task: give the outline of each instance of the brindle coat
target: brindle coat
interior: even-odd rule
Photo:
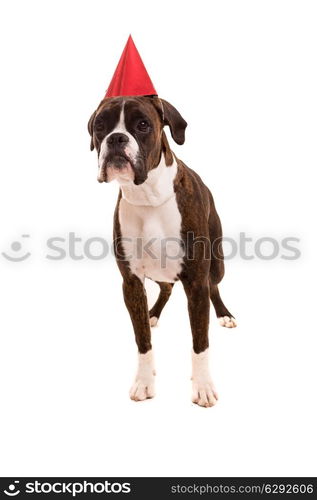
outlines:
[[[185,252],[181,272],[176,278],[182,282],[188,299],[188,308],[193,339],[193,349],[196,354],[203,352],[208,346],[209,308],[211,299],[218,317],[232,316],[221,300],[217,285],[224,276],[223,254],[221,241],[222,231],[220,220],[216,211],[212,195],[199,176],[176,157],[178,172],[174,182],[177,203],[182,219],[181,233]],[[184,144],[186,122],[172,105],[154,96],[125,98],[127,107],[138,109],[143,108],[151,119],[153,130],[152,139],[142,143],[142,135],[138,140],[145,153],[140,159],[134,183],[139,184],[144,182],[149,171],[157,166],[162,153],[165,155],[166,165],[172,165],[173,156],[163,129],[164,125],[168,125],[175,143]],[[121,195],[120,191],[114,217],[114,245],[117,263],[123,278],[123,289],[124,299],[132,321],[139,352],[144,354],[151,349],[151,332],[149,318],[153,316],[158,318],[171,294],[173,284],[160,282],[160,294],[153,308],[149,312],[144,285],[138,277],[131,272],[128,261],[124,257],[118,212]],[[119,117],[121,98],[105,98],[100,104],[89,120],[88,129],[91,136],[91,149],[96,148],[99,153],[101,141],[113,128]],[[161,137],[161,141],[157,141],[157,137]]]

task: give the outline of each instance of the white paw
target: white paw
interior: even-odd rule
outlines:
[[[130,390],[130,399],[136,401],[143,401],[149,398],[153,398],[155,395],[154,375],[151,375],[153,376],[147,379],[136,379],[136,380]]]
[[[153,398],[155,394],[155,379],[154,377],[155,373],[153,361],[152,349],[145,354],[139,354],[139,362],[137,374],[134,382],[130,390],[129,394],[131,399],[135,401],[143,401],[149,398]]]
[[[158,318],[154,316],[150,317],[150,326],[152,327],[156,327],[158,324]]]
[[[218,399],[218,396],[216,391],[211,380],[210,379],[202,380],[196,380],[194,378],[192,382],[193,386],[192,401],[200,406],[205,407],[211,407],[215,405]]]
[[[237,322],[235,318],[227,316],[223,316],[225,317],[218,317],[220,325],[227,328],[234,328],[237,326]]]
[[[206,350],[198,354],[192,352],[192,367],[193,371],[192,380],[192,401],[200,406],[205,407],[210,407],[215,405],[218,398],[218,396],[215,389],[209,374],[208,359],[208,348]]]

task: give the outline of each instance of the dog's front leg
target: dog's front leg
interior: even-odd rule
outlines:
[[[129,277],[125,277],[123,283],[123,289],[124,299],[131,318],[134,330],[136,342],[138,347],[138,368],[135,380],[130,390],[130,399],[137,401],[142,401],[148,398],[152,398],[155,394],[154,387],[154,376],[155,374],[151,341],[151,333],[147,301],[145,289],[140,279],[134,275],[130,275]]]
[[[209,345],[208,340],[209,316],[210,307],[209,286],[206,279],[206,283],[196,282],[190,282],[184,281],[183,283],[188,302],[188,308],[193,340],[192,365],[192,380],[193,390],[192,401],[197,404],[204,407],[210,407],[214,405],[218,397],[209,373],[208,348]]]

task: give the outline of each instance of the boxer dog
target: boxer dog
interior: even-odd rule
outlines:
[[[116,97],[104,98],[90,118],[88,128],[91,138],[91,150],[96,148],[98,155],[98,182],[109,182],[115,179],[119,182],[120,190],[114,217],[114,247],[118,266],[123,278],[123,290],[124,300],[131,318],[138,350],[138,370],[129,395],[133,401],[141,401],[154,396],[154,378],[155,374],[151,340],[151,328],[156,325],[161,313],[171,294],[174,283],[180,279],[186,292],[193,341],[192,368],[193,402],[203,407],[212,407],[218,398],[208,367],[208,336],[210,301],[212,302],[221,325],[228,328],[236,327],[235,319],[222,302],[217,286],[224,274],[221,222],[216,211],[212,195],[199,176],[176,157],[171,150],[163,128],[167,125],[175,142],[180,145],[184,143],[187,123],[171,104],[155,96],[138,97]],[[156,281],[160,288],[159,296],[153,307],[149,311],[144,283],[145,277]]]

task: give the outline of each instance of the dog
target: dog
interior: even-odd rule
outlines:
[[[217,287],[224,274],[221,222],[216,211],[212,195],[199,176],[175,156],[170,147],[163,126],[168,126],[174,141],[180,145],[184,143],[187,123],[173,105],[156,96],[105,97],[89,119],[88,130],[91,137],[91,150],[96,149],[98,154],[98,182],[103,183],[116,179],[121,186],[114,216],[114,246],[117,263],[123,278],[123,294],[125,303],[131,318],[138,350],[138,367],[136,377],[130,391],[130,398],[135,401],[142,401],[155,396],[154,385],[155,374],[151,338],[151,327],[155,326],[171,294],[174,283],[180,279],[186,292],[193,343],[192,360],[192,401],[202,407],[211,407],[216,403],[218,396],[209,373],[208,358],[208,338],[210,299],[222,326],[232,328],[236,326],[236,320],[223,303]],[[145,277],[154,280],[161,288],[155,305],[149,310],[144,285]]]

